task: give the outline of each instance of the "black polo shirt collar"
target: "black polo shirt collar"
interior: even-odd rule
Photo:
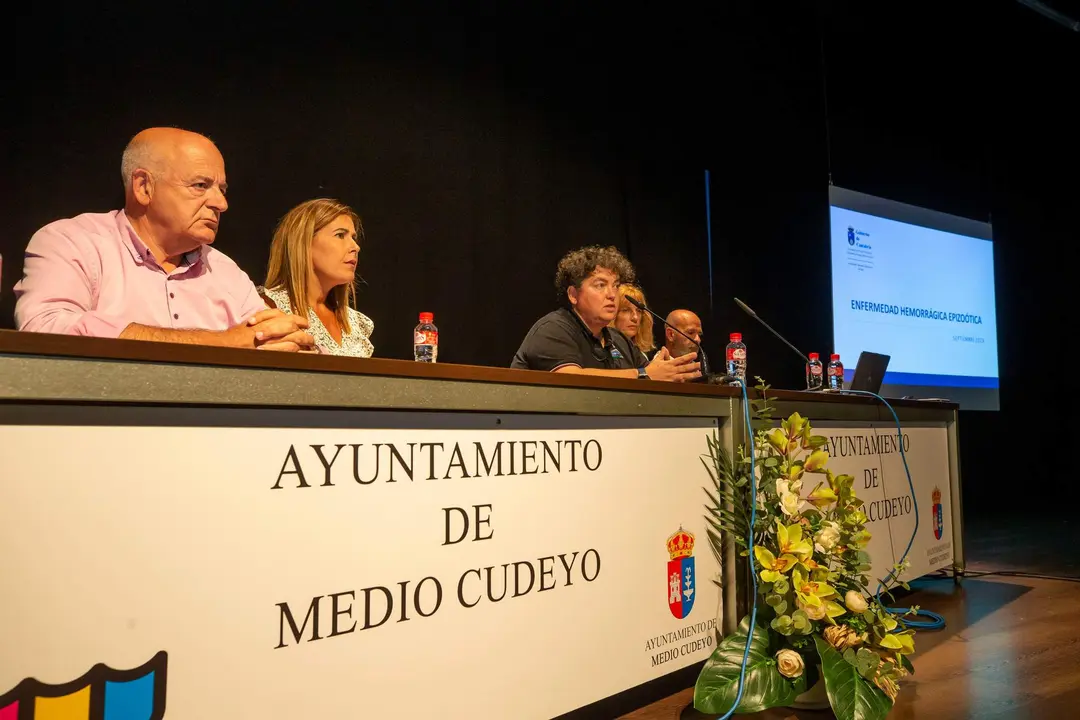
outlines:
[[[608,326],[604,326],[601,331],[602,343],[600,337],[597,337],[574,310],[563,308],[562,312],[572,317],[574,322],[592,346],[593,356],[601,365],[605,369],[623,369],[636,367],[634,355],[627,355],[625,348],[620,348],[620,344],[614,340],[614,335]]]

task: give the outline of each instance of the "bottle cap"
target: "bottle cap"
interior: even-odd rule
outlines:
[[[834,353],[830,355],[830,360],[833,361],[839,361],[840,357],[839,354]]]
[[[741,333],[736,332],[730,334],[730,342],[735,342],[737,343],[742,341],[742,337]]]
[[[808,356],[810,360],[818,360],[820,356],[819,355],[819,354],[815,352],[811,352]]]
[[[419,315],[419,322],[423,324],[429,324],[433,322],[433,313],[427,312],[421,312]]]

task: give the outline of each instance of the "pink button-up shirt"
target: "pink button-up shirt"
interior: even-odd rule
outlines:
[[[175,271],[167,274],[137,235],[123,210],[106,213],[89,213],[51,223],[33,235],[25,253],[24,276],[14,289],[16,300],[15,320],[19,330],[115,338],[131,323],[165,328],[222,331],[234,326],[267,307],[248,276],[228,257],[206,245],[187,253]]]

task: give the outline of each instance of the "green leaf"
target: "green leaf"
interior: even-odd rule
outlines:
[[[859,675],[858,670],[845,660],[829,643],[819,636],[814,636],[822,666],[822,670],[830,703],[837,720],[883,720],[892,708],[892,703],[885,694]]]
[[[768,633],[762,627],[754,627],[747,661],[742,698],[736,711],[741,714],[758,712],[773,707],[790,705],[806,688],[806,675],[795,680],[784,678],[779,672],[769,649]],[[704,666],[696,682],[694,696],[694,709],[707,714],[724,714],[732,707],[738,694],[740,673],[749,630],[749,617],[744,617],[737,630],[722,641]]]
[[[715,533],[710,529],[706,528],[707,535],[714,555],[718,561],[722,566],[723,560],[723,544],[720,536]]]
[[[901,649],[902,645],[895,635],[891,634],[886,634],[882,639],[880,643],[881,647],[889,649]]]
[[[811,641],[809,637],[801,636],[802,637],[798,637],[789,638],[788,643],[795,649],[802,651],[806,650],[809,646]],[[816,664],[816,649],[814,653],[803,653],[809,655],[813,655],[812,661],[807,663],[808,668]],[[808,681],[808,688],[814,684]]]
[[[749,513],[749,508],[744,505],[741,496],[745,494],[742,490],[738,493],[728,488],[724,488],[718,493],[719,501],[713,501],[711,507],[722,509],[728,512],[732,512],[748,521]]]
[[[808,440],[809,448],[818,448],[824,446],[828,444],[828,438],[824,436],[816,435],[811,435]]]
[[[714,556],[718,563],[722,566],[724,551],[723,544],[719,536],[718,536],[707,528],[707,533],[710,543],[710,547]]]
[[[699,458],[707,471],[707,472],[714,485],[716,484],[717,480],[712,468],[706,460],[704,456],[700,457]]]
[[[874,652],[862,646],[856,654],[856,660],[855,665],[860,675],[871,681],[880,663],[880,657]]]
[[[734,531],[744,535],[747,528],[747,524],[745,520],[723,509],[711,508],[707,509],[712,518],[710,522],[714,521],[722,527],[718,528],[727,531]]]
[[[747,528],[745,524],[740,520],[724,513],[718,513],[713,509],[709,509],[709,515],[705,518],[709,525],[719,533],[728,532],[745,537]]]
[[[908,672],[913,675],[915,674],[914,668],[909,658],[905,655],[900,655],[900,661],[902,666],[907,669]]]
[[[770,625],[772,629],[785,636],[792,634],[793,621],[790,615],[780,615],[772,621]]]
[[[704,491],[709,499],[709,503],[708,507],[713,508],[718,508],[723,506],[719,499],[707,488],[703,488]]]

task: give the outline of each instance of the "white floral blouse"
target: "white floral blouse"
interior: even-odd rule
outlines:
[[[365,315],[350,307],[348,311],[351,331],[346,334],[343,329],[341,344],[337,343],[313,310],[309,308],[308,315],[309,326],[308,331],[322,351],[329,354],[356,357],[371,357],[374,351],[374,346],[370,340],[374,327],[373,321]],[[270,299],[282,312],[292,312],[286,288],[281,287],[272,289],[260,288],[261,294]]]

